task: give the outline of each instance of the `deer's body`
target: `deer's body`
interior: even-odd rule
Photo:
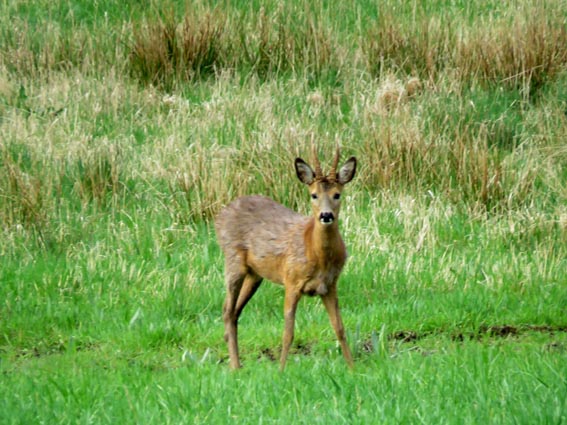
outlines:
[[[225,255],[225,271],[234,270],[236,274],[253,274],[285,286],[286,281],[293,285],[294,289],[308,295],[325,295],[330,287],[338,278],[346,259],[346,249],[338,231],[325,231],[323,237],[326,243],[318,244],[316,238],[315,219],[301,215],[266,197],[260,196],[245,196],[237,199],[221,212],[216,222],[217,236]]]
[[[301,159],[296,159],[296,169],[299,179],[310,187],[314,205],[314,215],[310,217],[303,216],[263,196],[249,196],[238,198],[220,212],[215,224],[218,239],[225,256],[225,276],[227,294],[223,310],[225,326],[225,337],[228,343],[231,367],[240,368],[237,340],[237,321],[245,305],[254,294],[264,278],[285,286],[285,300],[284,304],[285,326],[281,359],[281,366],[283,370],[293,337],[296,306],[303,295],[318,295],[322,298],[336,332],[347,362],[352,366],[352,360],[339,311],[336,285],[347,256],[345,246],[338,230],[338,218],[340,191],[343,185],[354,176],[356,161],[352,157],[341,171],[347,174],[332,180],[323,176],[318,165],[316,173]]]

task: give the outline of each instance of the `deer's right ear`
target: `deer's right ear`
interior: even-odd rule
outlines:
[[[315,173],[307,163],[300,158],[295,158],[295,167],[296,173],[300,181],[305,184],[309,185],[314,182]]]

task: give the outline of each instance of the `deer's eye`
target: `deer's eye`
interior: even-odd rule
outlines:
[[[341,197],[340,193],[335,193],[333,197],[336,201],[337,200],[340,199],[340,195]]]
[[[311,198],[314,200],[318,198],[317,194],[316,193],[312,193],[314,194],[311,194]]]

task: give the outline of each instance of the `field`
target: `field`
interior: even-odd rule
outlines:
[[[110,1],[17,0],[0,2],[0,423],[227,423],[485,423],[567,423],[567,3],[563,0],[539,1],[302,1]],[[244,369],[230,372],[221,313],[224,298],[223,259],[215,237],[212,218],[234,197],[258,192],[309,215],[309,194],[296,178],[292,163],[298,155],[309,162],[311,140],[318,144],[324,168],[330,163],[334,145],[340,143],[344,159],[354,154],[360,163],[356,176],[346,189],[339,223],[350,256],[339,282],[341,310],[356,363],[353,372],[347,368],[320,300],[306,297],[299,304],[294,345],[285,372],[280,374],[278,360],[283,328],[283,288],[265,281],[242,315],[238,333]]]

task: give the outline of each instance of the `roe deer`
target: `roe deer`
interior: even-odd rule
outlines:
[[[344,185],[353,179],[356,169],[356,158],[351,156],[337,173],[340,152],[337,146],[332,169],[328,175],[323,174],[314,146],[313,148],[315,171],[301,158],[295,158],[295,170],[300,181],[308,186],[312,202],[312,216],[305,217],[264,196],[247,196],[238,198],[221,211],[215,222],[217,238],[225,256],[225,280],[227,293],[223,308],[223,317],[225,328],[225,339],[228,344],[231,368],[235,369],[241,366],[238,352],[237,323],[242,310],[258,288],[264,278],[284,286],[285,290],[284,312],[285,322],[280,367],[283,371],[294,334],[296,308],[302,295],[319,295],[325,306],[347,363],[352,368],[353,362],[339,310],[337,291],[337,282],[347,257],[345,246],[339,233],[338,220],[341,193]]]

